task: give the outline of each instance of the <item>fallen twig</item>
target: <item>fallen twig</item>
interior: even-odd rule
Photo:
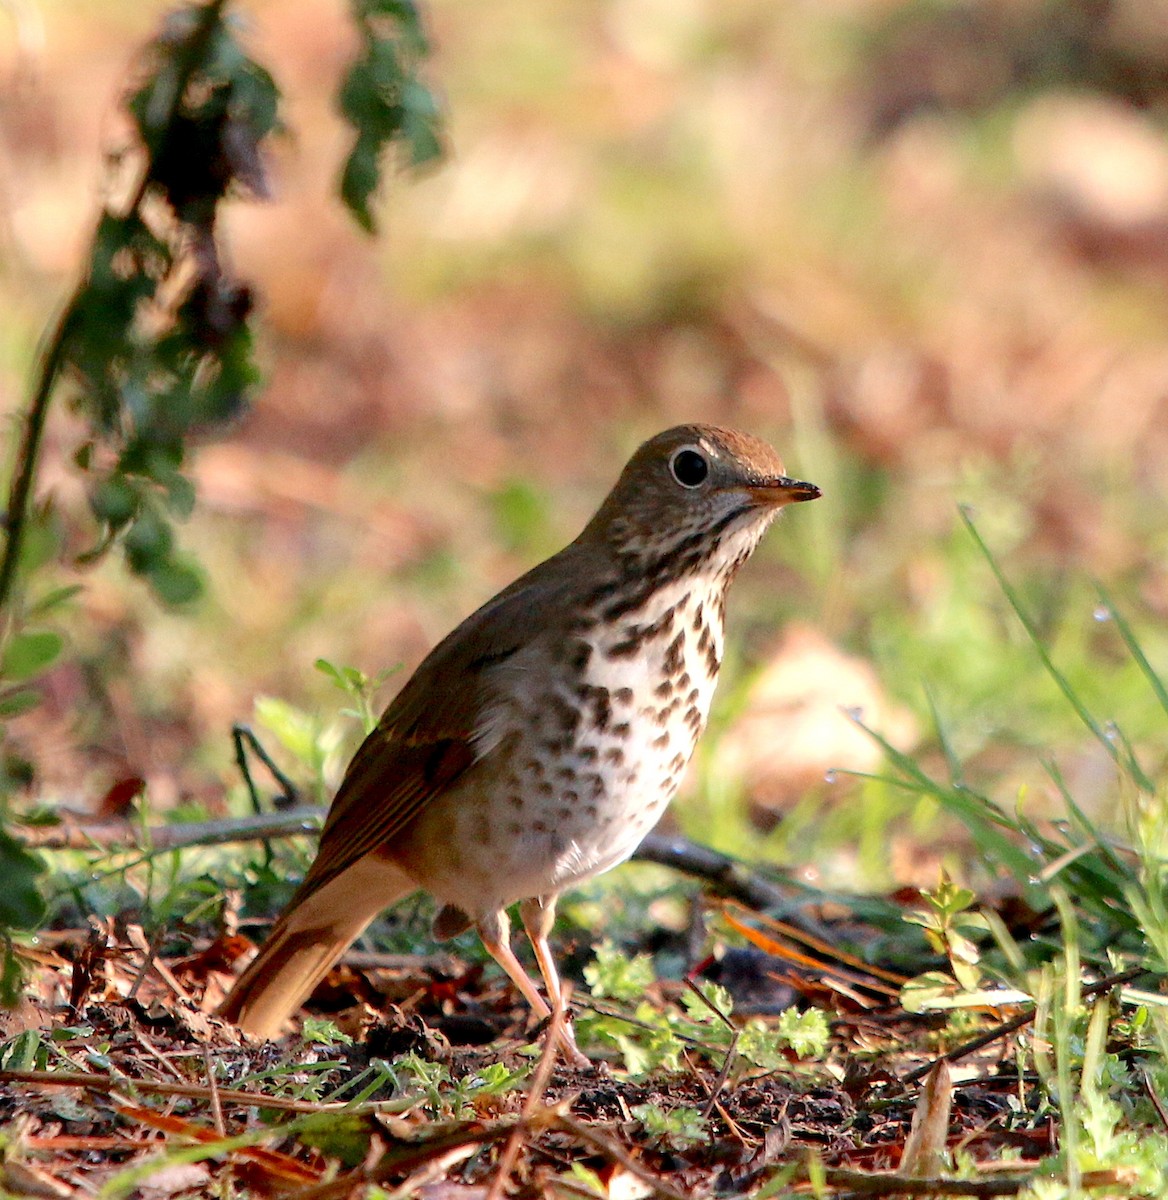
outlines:
[[[850,1189],[850,1194],[856,1196],[910,1195],[915,1196],[962,1196],[985,1197],[1016,1195],[1039,1177],[1035,1172],[1006,1178],[966,1179],[908,1177],[892,1174],[859,1172],[836,1168],[824,1170],[824,1180],[831,1187]],[[1083,1172],[1081,1183],[1083,1188],[1132,1187],[1138,1182],[1137,1172],[1124,1168]]]
[[[0,1083],[20,1083],[51,1087],[80,1087],[103,1093],[122,1091],[180,1096],[212,1102],[211,1088],[204,1085],[173,1083],[104,1075],[86,1072],[64,1072],[0,1069]],[[281,1097],[246,1091],[218,1088],[217,1093],[220,1105],[252,1106],[306,1113],[345,1109],[350,1106],[344,1102],[314,1102]],[[412,1100],[408,1102],[382,1102],[362,1107],[360,1111],[393,1112],[397,1106],[403,1111],[417,1103]]]
[[[184,824],[167,824],[142,828],[128,821],[92,821],[71,817],[56,825],[11,825],[8,830],[28,848],[44,850],[146,850],[164,852],[193,847],[318,833],[326,811],[321,807],[302,806],[281,812]]]

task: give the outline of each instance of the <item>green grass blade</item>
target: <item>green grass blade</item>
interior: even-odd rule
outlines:
[[[919,767],[915,759],[899,750],[880,734],[866,725],[856,714],[850,712],[851,719],[881,747],[893,767],[905,776],[904,780],[891,779],[887,781],[918,793],[933,796],[965,825],[986,858],[999,862],[1013,874],[1023,888],[1031,888],[1035,865],[1014,838],[1002,833],[1003,828],[1016,836],[1019,832],[1019,826],[986,797],[961,784],[949,784],[933,779]]]
[[[1128,651],[1140,669],[1165,713],[1168,713],[1168,689],[1152,666],[1143,652],[1129,624],[1117,609],[1108,592],[1101,583],[1096,582],[1096,588],[1102,603],[1120,635]]]
[[[963,766],[950,741],[936,702],[935,692],[927,683],[924,689],[937,739],[948,766],[950,781],[955,785],[963,783]]]
[[[1023,627],[1045,669],[1079,718],[1121,769],[1126,771],[1142,791],[1154,793],[1155,787],[1135,758],[1124,754],[1113,739],[1091,713],[1064,675],[1055,664],[1042,640],[1036,627],[988,546],[974,524],[966,506],[959,506],[959,512],[962,520],[974,542],[985,558],[999,586]]]

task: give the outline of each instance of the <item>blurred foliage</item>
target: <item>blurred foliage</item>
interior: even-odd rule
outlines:
[[[126,564],[166,605],[186,605],[203,591],[202,568],[176,545],[173,523],[191,516],[197,495],[185,467],[193,437],[240,415],[259,376],[253,355],[252,292],[223,269],[217,230],[221,203],[236,192],[267,197],[262,147],[280,126],[278,90],[269,71],[248,55],[222,0],[172,12],[143,57],[143,78],[123,101],[133,129],[133,144],[111,160],[110,196],[96,225],[82,277],[47,342],[14,466],[0,573],[0,718],[10,718],[37,706],[40,696],[33,683],[57,661],[66,645],[60,633],[40,623],[76,593],[76,587],[46,587],[62,549],[48,505],[33,510],[41,445],[51,402],[65,377],[84,432],[72,461],[89,479],[89,506],[101,529],[96,542],[76,559],[90,565],[120,543]],[[352,9],[365,49],[343,86],[342,106],[359,132],[342,193],[364,227],[372,228],[369,206],[387,146],[404,141],[414,165],[439,154],[437,105],[414,74],[427,51],[418,12],[408,0],[388,3],[358,0]],[[46,909],[36,883],[41,866],[1,833],[0,854],[10,859],[0,927],[7,949],[1,998],[10,1000],[17,973],[8,933],[35,926]],[[132,177],[118,192],[118,168]]]
[[[361,41],[361,53],[351,66],[340,90],[339,105],[356,136],[342,172],[340,194],[359,224],[370,233],[376,229],[370,202],[380,183],[384,155],[388,147],[399,144],[410,166],[417,168],[437,160],[442,155],[441,116],[435,96],[419,78],[419,67],[430,51],[419,12],[412,0],[352,0],[352,13]]]

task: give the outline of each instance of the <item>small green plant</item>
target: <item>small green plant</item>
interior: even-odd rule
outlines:
[[[972,990],[980,985],[982,978],[979,968],[980,952],[973,935],[984,934],[988,928],[986,920],[981,914],[971,911],[975,898],[971,890],[957,886],[944,876],[936,890],[921,893],[927,907],[923,913],[905,915],[905,921],[921,926],[931,947],[948,958],[954,976],[963,989]]]
[[[353,701],[356,707],[341,710],[341,715],[353,718],[359,722],[363,733],[368,734],[376,727],[379,717],[379,712],[376,706],[376,697],[379,690],[389,678],[397,672],[398,668],[386,668],[372,678],[353,666],[338,666],[323,658],[318,658],[314,664],[316,669],[328,678],[347,696]]]
[[[303,1023],[301,1034],[303,1041],[327,1047],[342,1045],[351,1045],[353,1041],[352,1037],[342,1031],[331,1021],[323,1018],[312,1016],[306,1016]]]
[[[719,985],[706,985],[699,991],[682,993],[680,1008],[658,1006],[645,997],[646,990],[656,982],[651,960],[643,954],[629,958],[607,941],[598,945],[595,961],[584,969],[594,999],[636,1002],[629,1016],[605,1011],[584,1011],[577,1020],[577,1032],[582,1044],[614,1047],[619,1051],[629,1074],[639,1078],[658,1070],[678,1070],[687,1046],[717,1058],[733,1049],[744,1063],[770,1070],[791,1066],[793,1059],[822,1057],[828,1047],[829,1029],[825,1015],[818,1010],[783,1012],[775,1022],[753,1017],[738,1030],[727,1021],[733,1010],[732,997]]]
[[[462,1118],[474,1116],[477,1103],[486,1098],[501,1095],[516,1088],[529,1074],[529,1067],[512,1070],[502,1063],[491,1064],[482,1069],[458,1078],[453,1077],[445,1065],[430,1062],[412,1053],[391,1064],[385,1064],[384,1068],[393,1081],[398,1096],[418,1103],[434,1116],[445,1118]]]
[[[648,1138],[655,1143],[676,1149],[683,1150],[705,1138],[707,1134],[707,1123],[699,1110],[684,1106],[666,1110],[654,1104],[642,1104],[631,1107],[631,1114],[640,1121]]]

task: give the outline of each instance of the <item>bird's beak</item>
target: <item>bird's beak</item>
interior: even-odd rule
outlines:
[[[747,487],[746,491],[758,504],[777,507],[792,503],[813,500],[821,496],[821,489],[812,483],[796,480],[782,476]]]

